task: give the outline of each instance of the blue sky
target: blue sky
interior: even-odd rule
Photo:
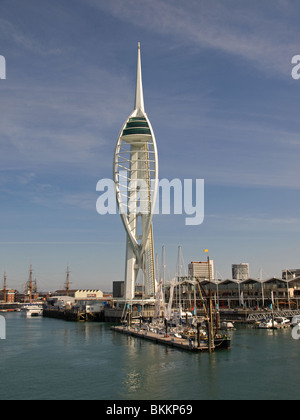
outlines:
[[[96,211],[97,183],[100,178],[111,178],[114,149],[121,126],[133,109],[134,101],[137,43],[141,44],[145,108],[154,129],[158,146],[160,178],[205,179],[205,219],[201,226],[185,226],[184,215],[154,216],[154,249],[160,260],[162,244],[166,247],[167,272],[170,279],[176,272],[177,248],[181,244],[185,266],[189,261],[206,259],[204,251],[207,247],[221,278],[231,277],[231,263],[249,262],[251,276],[258,277],[262,268],[264,278],[281,274],[282,269],[300,267],[299,237],[300,229],[300,124],[299,113],[300,81],[291,77],[292,57],[300,53],[299,2],[295,0],[252,1],[224,0],[109,0],[0,0],[0,54],[6,58],[6,80],[0,80],[0,197],[0,274],[6,270],[9,286],[23,290],[31,262],[40,290],[54,290],[64,286],[67,263],[71,269],[72,287],[100,288],[109,291],[113,280],[123,280],[125,261],[125,233],[119,215],[100,216]]]

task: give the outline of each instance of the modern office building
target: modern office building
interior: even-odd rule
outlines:
[[[191,262],[188,266],[188,273],[190,277],[194,277],[199,279],[201,280],[205,280],[203,279],[209,280],[209,274],[210,276],[210,280],[214,280],[214,264],[213,260],[209,260],[210,274],[208,270],[208,263],[207,261]]]
[[[250,277],[249,270],[249,264],[247,263],[241,263],[239,264],[232,264],[232,279],[235,280],[246,280]]]

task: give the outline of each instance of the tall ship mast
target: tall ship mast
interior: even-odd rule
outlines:
[[[67,273],[65,286],[66,288],[66,296],[69,296],[70,284],[70,274],[69,265],[67,268],[67,272],[65,273]]]
[[[30,265],[29,278],[29,279],[26,284],[25,289],[25,295],[28,295],[30,304],[32,301],[32,294],[36,292],[37,292],[37,287],[36,280],[33,280],[33,272],[32,265]]]

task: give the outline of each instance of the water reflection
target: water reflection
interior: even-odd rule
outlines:
[[[141,372],[134,369],[134,370],[127,372],[127,373],[124,380],[123,381],[123,385],[125,389],[125,392],[128,393],[136,392],[140,390],[143,384],[143,382]]]
[[[112,332],[107,324],[77,323],[48,319],[35,319],[28,322],[17,314],[7,314],[7,339],[0,341],[1,354],[0,363],[1,382],[0,387],[3,399],[34,398],[91,399],[154,399],[192,400],[211,399],[255,399],[259,397],[278,399],[298,398],[300,379],[299,340],[292,339],[290,330],[274,331],[258,330],[242,327],[232,333],[232,350],[218,351],[212,354],[204,353],[195,354],[174,349],[139,339]]]

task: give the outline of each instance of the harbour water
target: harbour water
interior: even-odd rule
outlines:
[[[192,353],[174,349],[117,333],[110,330],[110,324],[100,323],[78,323],[46,318],[27,319],[20,313],[6,313],[6,340],[0,340],[0,400],[7,400],[183,400],[234,400],[238,399],[261,400],[299,400],[300,371],[300,340],[293,340],[290,329],[274,331],[254,329],[246,326],[238,326],[236,330],[229,333],[232,337],[232,349],[210,353]]]

